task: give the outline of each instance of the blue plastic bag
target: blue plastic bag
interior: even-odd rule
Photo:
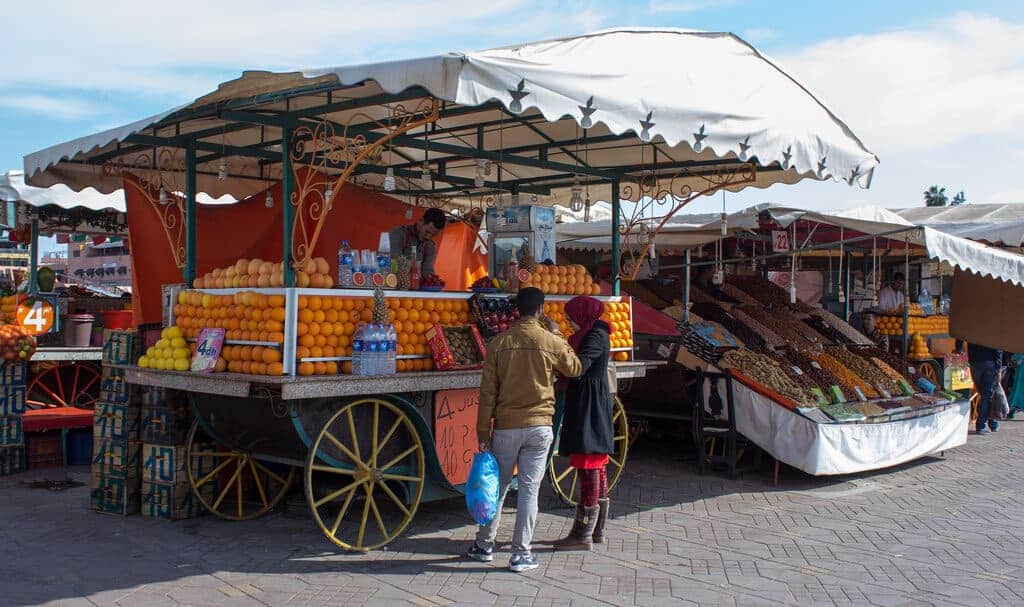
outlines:
[[[500,476],[498,463],[492,452],[477,453],[474,457],[469,475],[465,487],[465,494],[466,504],[471,516],[477,524],[484,525],[490,522],[498,512],[498,508]]]

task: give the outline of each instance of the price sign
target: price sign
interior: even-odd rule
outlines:
[[[443,472],[450,483],[456,485],[465,483],[471,467],[473,458],[478,448],[476,428],[477,413],[479,406],[479,389],[474,389],[440,391],[436,393],[434,406],[435,444],[437,455]]]
[[[53,303],[47,299],[37,298],[26,300],[17,306],[16,313],[17,325],[35,336],[43,335],[54,330],[57,315]]]
[[[782,230],[778,231],[772,231],[771,233],[773,249],[776,252],[786,252],[790,251],[790,245],[789,232]]]
[[[191,371],[205,373],[209,373],[214,370],[222,348],[225,336],[225,330],[222,328],[207,328],[202,330],[197,341],[197,347],[192,359],[191,366]]]

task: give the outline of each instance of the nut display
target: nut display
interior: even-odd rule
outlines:
[[[736,318],[730,315],[717,303],[695,303],[691,308],[692,312],[698,314],[701,318],[721,324],[732,334],[753,350],[766,350],[766,343],[765,339]]]
[[[841,318],[823,309],[816,309],[811,313],[821,318],[828,324],[844,335],[849,343],[860,345],[874,345],[873,341],[855,329]]]
[[[761,336],[769,347],[777,349],[785,347],[788,343],[788,341],[745,312],[739,307],[734,307],[730,313],[757,335]]]
[[[809,354],[809,356],[838,380],[840,384],[852,392],[854,388],[858,388],[866,398],[877,398],[881,395],[871,386],[837,359],[826,353]]]
[[[812,378],[816,385],[826,391],[833,386],[837,386],[845,399],[850,400],[854,399],[855,393],[848,387],[843,384],[839,379],[826,369],[808,354],[799,352],[787,352],[788,359],[798,362],[802,370]]]
[[[769,388],[800,406],[817,406],[816,400],[805,390],[799,386],[788,376],[779,363],[767,356],[746,350],[737,349],[727,352],[720,361],[720,366],[738,370],[756,381]]]
[[[900,385],[875,365],[842,346],[832,346],[826,348],[826,352],[838,360],[845,366],[856,374],[863,380],[873,386],[878,386],[893,394],[899,393]]]
[[[747,304],[760,305],[759,301],[734,285],[727,283],[721,286],[721,293],[741,304]]]
[[[872,347],[859,350],[863,355],[873,357],[885,362],[890,368],[898,373],[912,385],[916,382],[917,376],[916,369],[912,374],[911,369],[914,367],[909,367],[904,363],[900,357],[877,347]]]
[[[479,351],[476,345],[473,337],[469,330],[462,328],[449,327],[444,329],[451,348],[452,354],[458,366],[467,366],[476,364],[480,362]]]
[[[773,332],[781,337],[793,347],[804,349],[811,347],[813,344],[797,331],[792,328],[788,323],[781,320],[770,314],[763,308],[759,306],[741,306],[738,308],[747,314]]]
[[[766,305],[787,306],[790,299],[789,293],[783,288],[759,275],[753,275],[745,276],[733,275],[728,277],[727,282],[737,287],[752,297]]]

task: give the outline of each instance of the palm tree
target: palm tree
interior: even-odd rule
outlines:
[[[931,207],[946,206],[948,202],[945,188],[933,185],[924,192],[924,197],[926,206]]]
[[[965,194],[963,190],[962,190],[956,194],[951,201],[950,205],[955,206],[967,203],[967,200]]]

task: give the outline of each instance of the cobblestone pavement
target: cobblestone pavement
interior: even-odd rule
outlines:
[[[505,552],[489,565],[460,559],[474,531],[459,500],[424,505],[404,537],[385,550],[362,556],[336,551],[298,508],[246,523],[228,523],[209,517],[176,523],[101,515],[88,511],[86,486],[58,492],[29,488],[22,482],[41,476],[41,471],[0,480],[0,604],[123,605],[480,605],[496,606],[645,605],[1024,605],[1024,520],[1021,516],[1024,422],[1009,422],[995,436],[971,437],[966,447],[885,472],[830,479],[814,479],[791,470],[773,487],[764,472],[748,472],[737,482],[713,475],[700,477],[665,444],[637,449],[615,494],[609,541],[592,552],[554,552],[540,546],[541,569],[520,576],[507,571]],[[551,540],[568,531],[570,513],[547,495],[535,532],[538,540]],[[508,538],[512,517],[505,517],[502,537]],[[87,480],[85,469],[72,472],[80,480]]]

